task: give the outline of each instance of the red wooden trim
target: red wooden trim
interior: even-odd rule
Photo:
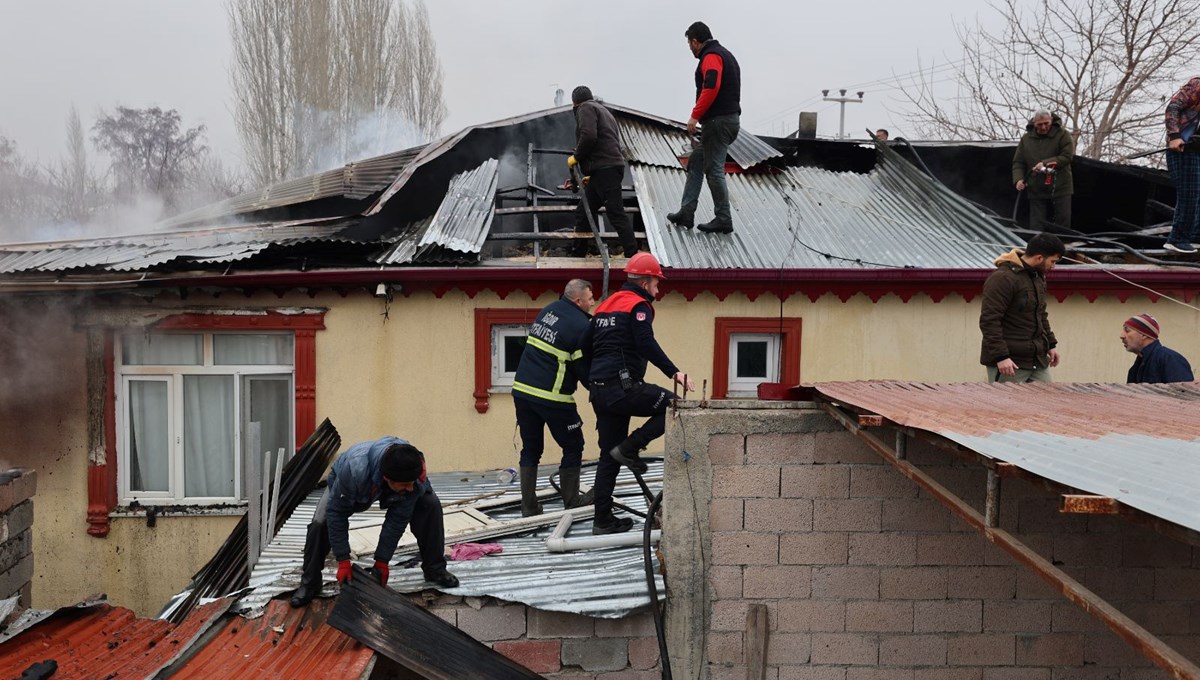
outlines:
[[[103,412],[104,461],[100,462],[94,458],[89,461],[88,476],[88,505],[87,514],[88,534],[97,537],[106,537],[110,529],[109,513],[117,506],[117,451],[116,438],[114,337],[111,331],[105,332],[102,358],[105,384]]]
[[[474,370],[475,384],[473,393],[475,410],[482,414],[488,412],[491,381],[491,330],[493,325],[510,325],[514,324],[529,325],[535,320],[539,310],[506,308],[507,309],[477,308],[475,312],[474,327]]]
[[[715,322],[713,389],[712,399],[727,399],[730,352],[730,336],[735,333],[766,333],[777,334],[782,331],[782,340],[780,374],[780,382],[789,385],[795,385],[800,383],[801,318],[792,317],[776,318],[764,317],[716,317]]]
[[[273,311],[269,311],[264,314],[199,314],[191,313],[175,315],[165,318],[152,326],[156,330],[206,330],[210,331],[281,330],[307,330],[312,331],[325,329],[323,311],[303,314],[284,314]]]
[[[303,443],[315,431],[316,419],[316,344],[315,340],[316,332],[313,328],[297,329],[294,334],[294,347],[295,429],[296,447]]]

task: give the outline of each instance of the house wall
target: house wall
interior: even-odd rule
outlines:
[[[37,477],[34,471],[17,468],[0,471],[0,627],[6,626],[31,606],[31,583],[34,566],[32,548],[33,498],[36,492]]]
[[[226,538],[237,518],[196,516],[160,517],[151,529],[143,517],[114,518],[108,538],[87,536],[88,394],[86,323],[95,323],[97,312],[88,298],[7,298],[0,308],[0,466],[36,469],[40,479],[39,517],[33,532],[37,560],[32,601],[35,607],[64,606],[100,591],[142,615],[155,615],[168,596],[178,591]],[[218,297],[195,292],[184,301],[166,293],[149,302],[122,300],[128,307],[171,308],[319,307],[327,309],[325,330],[317,332],[317,418],[330,417],[347,444],[392,433],[407,437],[427,452],[433,471],[507,468],[517,462],[519,447],[510,395],[492,394],[487,414],[474,409],[474,310],[478,307],[539,309],[556,297],[514,291],[503,299],[488,290],[471,297],[454,289],[439,299],[428,291],[396,296],[385,323],[383,302],[358,288],[343,295],[326,291],[314,295],[225,292]],[[905,303],[891,294],[874,303],[861,294],[845,302],[828,294],[814,302],[801,295],[785,300],[782,314],[802,318],[801,379],[807,381],[895,378],[934,381],[978,381],[978,302],[951,296],[935,304],[922,294]],[[1122,381],[1132,359],[1116,340],[1122,320],[1147,309],[1162,321],[1165,343],[1194,358],[1200,358],[1200,317],[1183,307],[1136,297],[1125,303],[1104,297],[1091,304],[1079,295],[1051,304],[1050,316],[1060,341],[1064,364],[1054,373],[1058,380]],[[705,293],[688,302],[667,283],[657,309],[656,333],[667,353],[686,371],[712,385],[714,316],[779,316],[779,300],[767,293],[752,301],[737,293],[721,301]],[[594,418],[582,391],[578,398],[590,444],[584,456],[594,459]],[[652,370],[652,379],[664,385],[667,380]]]
[[[742,409],[682,408],[667,433],[667,467],[664,485],[664,544],[668,598],[668,642],[675,676],[724,679],[747,678],[747,612],[750,604],[766,605],[768,621],[767,678],[779,680],[822,679],[1020,679],[1161,678],[1168,677],[1101,624],[950,512],[818,409],[760,403]],[[1113,516],[1064,515],[1058,512],[1059,498],[1017,479],[1002,480],[1000,526],[1194,662],[1200,662],[1200,551]],[[910,438],[909,460],[982,512],[986,473],[979,465],[961,463],[944,452]]]

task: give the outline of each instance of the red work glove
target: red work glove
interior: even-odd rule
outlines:
[[[338,568],[336,576],[336,579],[339,584],[343,584],[351,581],[352,577],[352,564],[350,560],[342,560],[338,562]]]
[[[380,584],[386,586],[390,572],[388,564],[377,560],[374,564],[372,571],[380,580]]]

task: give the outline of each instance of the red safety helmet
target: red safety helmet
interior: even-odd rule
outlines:
[[[624,270],[627,274],[634,275],[652,276],[661,279],[666,279],[658,260],[650,253],[646,252],[639,252],[628,260]]]

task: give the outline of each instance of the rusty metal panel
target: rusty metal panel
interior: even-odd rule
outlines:
[[[1194,411],[1200,399],[1200,383],[1145,385],[1073,383],[970,383],[938,384],[874,381],[820,383],[814,387],[827,399],[880,415],[900,425],[933,432],[996,461],[1003,461],[1038,476],[1093,495],[1109,497],[1152,516],[1191,530],[1200,530],[1200,497],[1194,492],[1200,485],[1200,420],[1179,416]]]

